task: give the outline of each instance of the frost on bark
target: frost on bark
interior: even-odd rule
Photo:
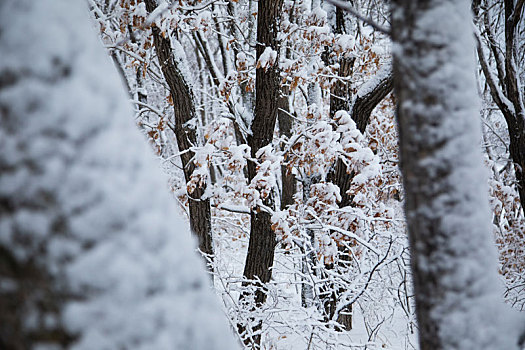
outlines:
[[[194,246],[185,224],[176,217],[176,206],[159,171],[159,166],[133,121],[133,115],[119,78],[91,28],[83,2],[64,0],[3,0],[0,4],[0,172],[0,349],[44,349],[231,349],[236,347],[216,298],[210,290],[203,265],[194,252]]]
[[[476,88],[474,48],[469,1],[445,0],[397,0],[393,2],[392,31],[395,44],[394,57],[395,90],[398,101],[398,117],[403,178],[406,197],[405,209],[410,241],[411,257],[421,350],[452,349],[517,349],[515,327],[501,305],[495,248],[492,242],[486,180],[479,144],[481,136]]]
[[[196,121],[196,117],[193,94],[179,67],[174,55],[169,38],[162,35],[161,31],[156,25],[152,24],[152,32],[156,51],[163,74],[173,99],[174,119],[174,127],[186,183],[190,182],[195,166],[192,160],[194,153],[189,149],[197,144],[196,130],[191,124],[192,119]],[[206,184],[196,187],[192,193],[188,193],[189,205],[189,217],[191,229],[198,239],[199,243],[199,250],[209,256],[213,255],[211,228],[211,217],[210,198],[204,198]],[[157,7],[155,0],[145,0],[147,11],[151,14]]]

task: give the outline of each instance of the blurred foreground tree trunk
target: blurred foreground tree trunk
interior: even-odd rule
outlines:
[[[96,37],[83,2],[66,0],[3,0],[0,4],[0,173],[0,348],[13,350],[42,348],[93,349],[231,349],[237,346],[228,332],[227,322],[209,286],[202,262],[198,259],[186,225],[176,217],[176,207],[155,159],[136,125],[119,77]]]

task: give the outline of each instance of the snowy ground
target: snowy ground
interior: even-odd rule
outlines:
[[[275,256],[273,278],[270,286],[268,299],[259,314],[263,322],[263,349],[295,350],[312,349],[380,349],[403,350],[416,349],[416,336],[415,327],[411,326],[400,304],[394,305],[392,299],[374,300],[364,298],[354,305],[353,330],[345,332],[336,332],[327,328],[325,324],[315,319],[316,310],[305,309],[301,305],[301,277],[294,271],[301,271],[297,257],[293,258],[289,251],[278,249]],[[243,313],[237,309],[238,305],[239,292],[248,242],[249,224],[239,224],[236,231],[231,229],[233,219],[229,218],[216,218],[217,225],[215,247],[217,256],[215,263],[222,277],[215,276],[215,287],[225,303],[233,328],[236,324],[235,318],[243,319]],[[243,220],[242,215],[233,215],[239,220]],[[230,228],[221,231],[221,227]]]

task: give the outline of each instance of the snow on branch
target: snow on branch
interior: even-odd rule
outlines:
[[[369,25],[380,32],[389,36],[391,35],[390,29],[383,26],[377,23],[372,19],[362,15],[351,5],[347,3],[340,0],[327,0],[327,2],[349,13],[360,20]]]
[[[490,88],[491,95],[498,106],[501,110],[503,114],[506,119],[512,118],[515,114],[515,110],[513,105],[504,94],[502,90],[498,87],[496,78],[492,73],[483,51],[482,41],[478,30],[476,27],[474,31],[477,44],[477,51],[480,63],[485,77]]]

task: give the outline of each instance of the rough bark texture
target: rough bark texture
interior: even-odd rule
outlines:
[[[281,177],[282,181],[281,192],[281,203],[280,207],[282,210],[294,203],[293,197],[296,192],[296,178],[288,169],[286,165],[288,160],[286,155],[283,163],[286,163],[281,166]],[[278,121],[280,134],[290,138],[292,135],[293,118],[289,115],[289,91],[287,88],[283,88],[280,96],[278,105],[280,110],[278,113]]]
[[[174,57],[171,45],[169,38],[163,37],[159,29],[152,23],[152,31],[154,39],[154,43],[159,62],[166,82],[169,86],[174,105],[174,130],[179,150],[181,153],[181,160],[186,182],[189,182],[195,166],[191,160],[194,155],[191,151],[185,152],[192,146],[197,144],[196,131],[187,123],[196,117],[193,94],[187,82],[186,82]],[[204,199],[201,197],[205,194],[206,185],[195,189],[193,193],[188,193],[189,203],[189,217],[191,230],[197,236],[199,243],[199,249],[207,255],[212,256],[213,252],[211,230],[211,215],[210,202],[209,198]],[[151,13],[155,10],[156,6],[155,0],[145,0],[147,11]]]
[[[342,79],[336,81],[332,89],[330,100],[330,115],[332,119],[339,110],[349,111],[352,98],[350,78],[352,74],[355,58],[351,58],[343,57],[339,62],[340,66],[338,74]],[[343,161],[338,158],[334,168],[328,175],[328,181],[330,181],[339,187],[341,196],[340,208],[350,205],[351,199],[347,192],[349,190],[354,174],[352,173],[347,173],[347,168]],[[336,292],[331,292],[323,298],[323,304],[327,320],[332,320],[337,306],[338,295],[345,292],[341,289]],[[343,326],[344,330],[352,330],[352,306],[343,309],[338,316],[336,321]],[[343,33],[344,27],[344,16],[342,10],[338,8],[336,10],[336,32]],[[332,290],[334,287],[330,285],[321,289]],[[325,266],[328,269],[333,268],[333,264]]]
[[[251,127],[251,133],[248,137],[248,143],[251,148],[251,157],[255,158],[258,151],[272,141],[278,111],[280,83],[279,78],[279,71],[276,64],[266,68],[260,67],[256,69],[255,112]],[[271,215],[256,207],[251,213],[251,224],[248,250],[243,275],[248,280],[259,280],[262,284],[270,282],[272,273],[271,269],[273,265],[276,242],[276,236],[271,227]],[[259,0],[258,5],[256,58],[259,59],[267,46],[278,52],[277,35],[279,21],[283,0]],[[261,306],[266,300],[266,294],[260,285],[255,294],[255,306]],[[255,163],[248,162],[248,177],[250,181],[255,177],[257,171]],[[256,335],[251,339],[246,339],[245,343],[257,348],[260,343],[260,335]],[[263,203],[267,206],[273,208],[275,203],[271,194]],[[243,326],[239,324],[239,332],[243,334]],[[261,326],[257,324],[252,331],[256,331]]]
[[[251,149],[251,156],[255,158],[258,151],[272,141],[277,116],[279,96],[279,71],[275,65],[267,68],[257,68],[256,73],[256,91],[255,114],[251,127],[251,134],[248,138],[248,142]],[[263,284],[270,281],[276,242],[275,234],[271,228],[270,214],[256,209],[251,215],[251,224],[249,245],[244,272],[244,276],[251,280],[258,278]],[[267,46],[278,51],[276,36],[278,32],[278,22],[283,0],[263,0],[258,2],[257,37],[256,56],[258,60]],[[252,180],[256,174],[256,164],[248,162],[248,178]],[[265,299],[264,293],[258,293],[256,299],[257,303],[262,303]],[[270,198],[264,203],[273,206],[272,199]]]
[[[510,142],[509,147],[510,155],[513,161],[518,191],[522,208],[525,208],[525,114],[524,99],[525,91],[519,89],[519,74],[517,70],[517,36],[518,24],[522,17],[524,1],[515,2],[511,0],[504,0],[505,33],[504,48],[496,46],[498,42],[494,37],[490,23],[488,11],[484,11],[484,25],[489,47],[494,57],[497,72],[497,76],[492,75],[490,66],[485,57],[481,41],[478,36],[478,56],[493,99],[506,120]],[[479,3],[472,6],[475,14],[479,13]]]
[[[393,40],[397,44],[394,57],[395,90],[398,101],[398,120],[400,135],[401,166],[406,197],[405,207],[411,252],[411,263],[421,350],[460,349],[517,349],[517,340],[512,333],[512,327],[504,326],[505,314],[500,303],[495,248],[492,242],[487,190],[479,144],[481,138],[473,52],[474,48],[471,32],[469,1],[447,0],[397,0],[393,2],[392,25]]]
[[[377,81],[373,88],[365,94],[356,96],[351,111],[351,117],[355,122],[358,129],[363,133],[364,133],[369,122],[371,114],[374,109],[393,89],[393,75],[391,71],[389,73]]]
[[[376,83],[365,94],[356,96],[353,101],[350,112],[351,117],[356,123],[357,128],[364,134],[369,121],[372,111],[393,89],[393,75],[390,73],[385,75],[381,79],[377,79]],[[342,199],[340,203],[340,208],[351,204],[351,199],[346,192],[349,190],[354,174],[348,174],[346,165],[339,159],[333,169],[328,176],[328,180],[339,186]],[[347,105],[344,99],[336,97],[332,97],[330,105],[330,113],[332,117],[337,111],[342,109],[347,110]],[[338,88],[338,83],[336,83],[336,91],[344,88]],[[340,71],[340,75],[348,71]],[[334,95],[338,96],[335,92]]]
[[[350,115],[355,122],[359,130],[364,133],[372,112],[375,107],[390,93],[393,87],[393,82],[392,73],[379,80],[366,94],[356,96],[351,106]],[[352,198],[347,192],[350,188],[354,175],[352,172],[348,173],[347,167],[341,159],[337,159],[334,169],[328,175],[328,180],[337,185],[340,189],[341,199],[339,207],[351,206]],[[330,115],[333,117],[338,110],[348,110],[350,106],[348,101],[351,99],[350,84],[344,81],[339,81],[335,83],[330,102]],[[338,317],[337,321],[348,331],[352,328],[351,306],[344,309]],[[350,77],[354,60],[343,58],[340,62],[340,66],[339,75],[345,78]],[[325,301],[325,310],[328,316],[332,319],[336,303],[336,296],[332,295],[329,299]]]
[[[350,78],[352,74],[353,70],[353,66],[355,61],[355,57],[342,57],[339,62],[339,67],[338,76],[342,78],[337,80],[332,88],[330,99],[330,117],[333,118],[336,112],[340,110],[348,111],[350,107],[350,103],[352,98]]]

